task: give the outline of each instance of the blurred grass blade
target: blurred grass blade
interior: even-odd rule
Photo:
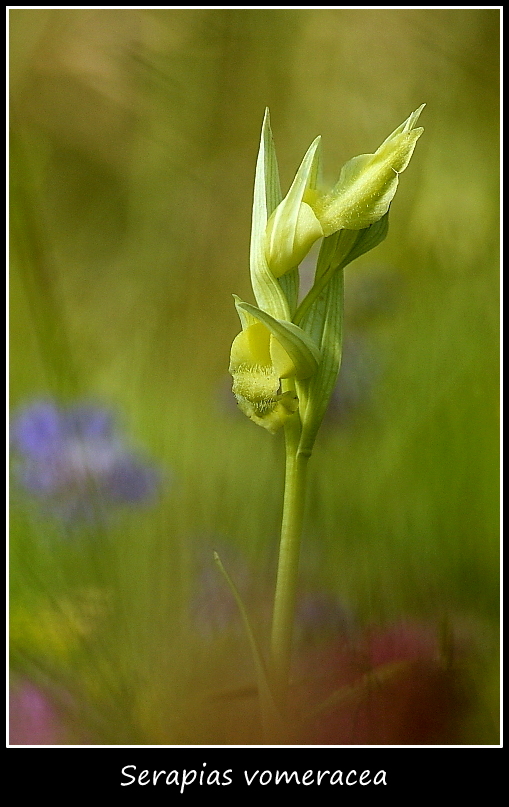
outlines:
[[[230,589],[234,597],[240,612],[251,649],[252,654],[255,665],[261,704],[262,720],[265,734],[269,736],[280,733],[283,724],[281,716],[277,708],[273,697],[265,664],[240,593],[226,570],[217,552],[214,552],[214,560]]]

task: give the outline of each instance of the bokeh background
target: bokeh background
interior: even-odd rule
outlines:
[[[339,385],[313,454],[301,569],[303,596],[324,596],[354,625],[388,625],[402,618],[445,627],[467,651],[460,659],[468,701],[457,742],[473,744],[497,743],[499,570],[498,562],[499,126],[499,11],[494,9],[10,9],[11,184],[10,365],[12,417],[35,401],[54,401],[65,407],[84,400],[111,410],[128,442],[149,457],[159,476],[157,495],[149,502],[116,510],[104,524],[64,525],[13,478],[10,545],[12,717],[13,742],[175,744],[239,741],[206,693],[253,682],[252,662],[229,595],[210,557],[216,548],[250,603],[263,641],[274,575],[283,484],[283,437],[266,434],[237,411],[227,371],[230,345],[239,328],[231,294],[252,301],[248,262],[253,177],[263,111],[269,106],[284,190],[314,136],[323,136],[326,180],[334,182],[344,161],[372,150],[423,101],[423,134],[394,199],[387,241],[346,269],[346,353]],[[315,630],[326,630],[323,608]]]

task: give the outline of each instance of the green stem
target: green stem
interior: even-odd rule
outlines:
[[[306,472],[309,456],[298,452],[300,432],[300,424],[294,421],[288,423],[285,430],[286,442],[286,467],[284,500],[279,560],[274,605],[271,648],[272,652],[272,679],[275,696],[281,710],[285,709],[288,691],[291,659],[293,627],[296,603],[299,557],[305,502]]]
[[[301,303],[295,313],[292,321],[296,324],[300,326],[304,318],[311,307],[322,293],[329,282],[333,274],[338,267],[334,266],[329,268],[320,278],[316,280],[313,286]]]

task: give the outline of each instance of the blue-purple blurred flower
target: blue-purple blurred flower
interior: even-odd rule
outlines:
[[[66,519],[91,520],[104,514],[104,510],[112,506],[127,503],[138,504],[150,498],[157,488],[159,477],[155,469],[127,447],[115,429],[111,413],[100,407],[92,405],[80,405],[64,408],[52,402],[38,401],[16,414],[11,427],[11,440],[19,458],[16,470],[21,485],[48,507],[50,511]]]

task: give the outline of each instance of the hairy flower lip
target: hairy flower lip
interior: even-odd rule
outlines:
[[[243,328],[234,340],[231,349],[229,370],[233,378],[233,390],[240,408],[250,419],[274,433],[298,410],[299,400],[293,389],[293,381],[309,377],[315,372],[321,357],[318,349],[302,329],[291,322],[276,319],[255,306],[245,303],[236,298],[236,306]],[[281,382],[287,378],[290,382],[289,388],[281,392]]]
[[[274,434],[296,410],[298,406],[298,400],[294,393],[281,393],[281,379],[291,377],[297,371],[290,357],[262,322],[254,322],[239,333],[232,344],[230,366],[230,372],[233,378],[233,391],[240,409],[252,420]]]

